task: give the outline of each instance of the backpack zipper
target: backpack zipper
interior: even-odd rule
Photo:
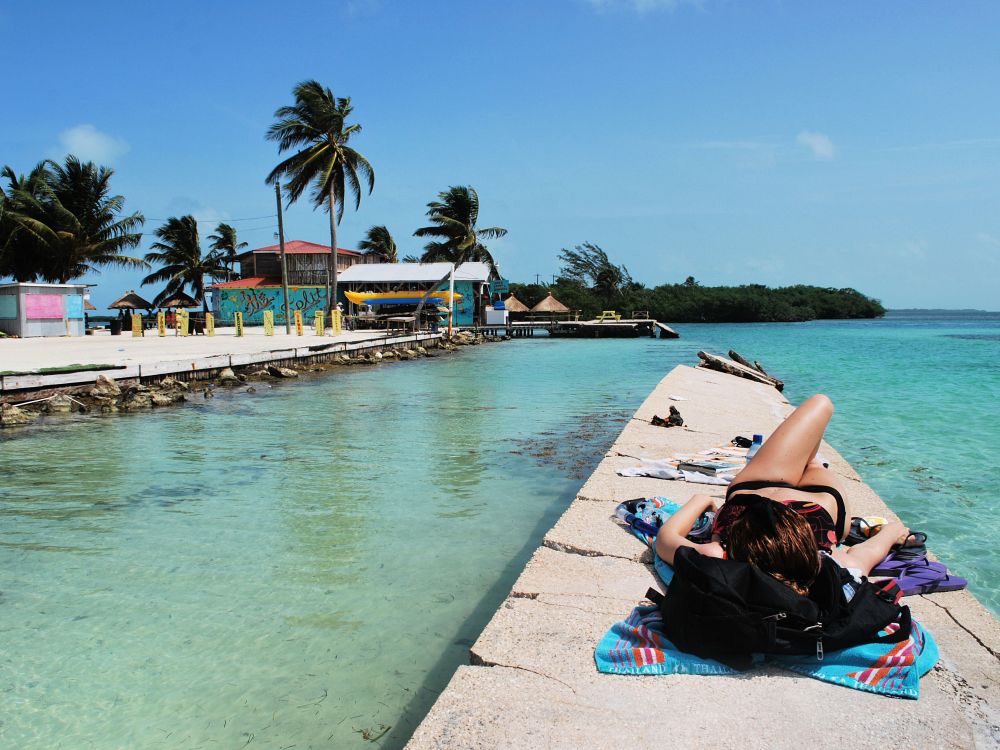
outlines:
[[[823,661],[824,657],[824,652],[822,638],[822,622],[817,622],[817,623],[804,629],[805,633],[816,629],[818,633],[816,643],[816,655],[817,661]]]

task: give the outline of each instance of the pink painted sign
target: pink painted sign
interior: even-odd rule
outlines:
[[[24,301],[26,318],[30,320],[41,319],[62,318],[64,313],[63,295],[53,294],[29,294],[24,295]]]

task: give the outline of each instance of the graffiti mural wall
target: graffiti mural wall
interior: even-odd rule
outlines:
[[[284,324],[286,317],[282,302],[282,291],[280,286],[260,286],[244,288],[226,288],[213,290],[213,308],[221,325],[233,325],[235,311],[242,312],[245,325],[263,325],[263,311],[272,310],[276,324]],[[301,310],[305,321],[312,321],[315,311],[326,309],[326,287],[289,287],[289,303],[292,311]],[[473,325],[475,317],[475,299],[477,283],[466,281],[455,281],[455,291],[463,295],[462,301],[456,303],[454,321],[455,325]],[[443,283],[440,288],[447,291],[448,285]],[[346,298],[339,294],[341,302],[346,303]]]
[[[215,306],[222,324],[232,324],[235,311],[243,312],[245,325],[263,325],[263,311],[270,310],[274,312],[275,323],[284,323],[286,318],[280,285],[273,287],[229,288],[214,290],[213,294],[218,295]],[[316,310],[324,310],[326,306],[326,289],[322,287],[289,287],[289,305],[292,311],[298,310],[302,311],[304,320],[311,320]]]

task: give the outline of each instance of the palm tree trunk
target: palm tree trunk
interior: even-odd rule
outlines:
[[[332,311],[336,305],[338,290],[338,267],[336,214],[335,211],[336,203],[334,190],[332,181],[328,197],[329,203],[329,210],[332,262],[331,293],[328,302],[328,313],[327,317],[332,321]]]

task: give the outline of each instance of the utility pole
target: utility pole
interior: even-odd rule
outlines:
[[[290,310],[287,273],[287,266],[283,225],[283,218],[281,200],[280,182],[276,181],[275,186],[277,209],[281,263],[283,296],[285,315],[285,326],[287,335],[291,335]]]
[[[536,285],[539,285],[540,283],[540,274],[537,273],[535,274],[536,278]]]

